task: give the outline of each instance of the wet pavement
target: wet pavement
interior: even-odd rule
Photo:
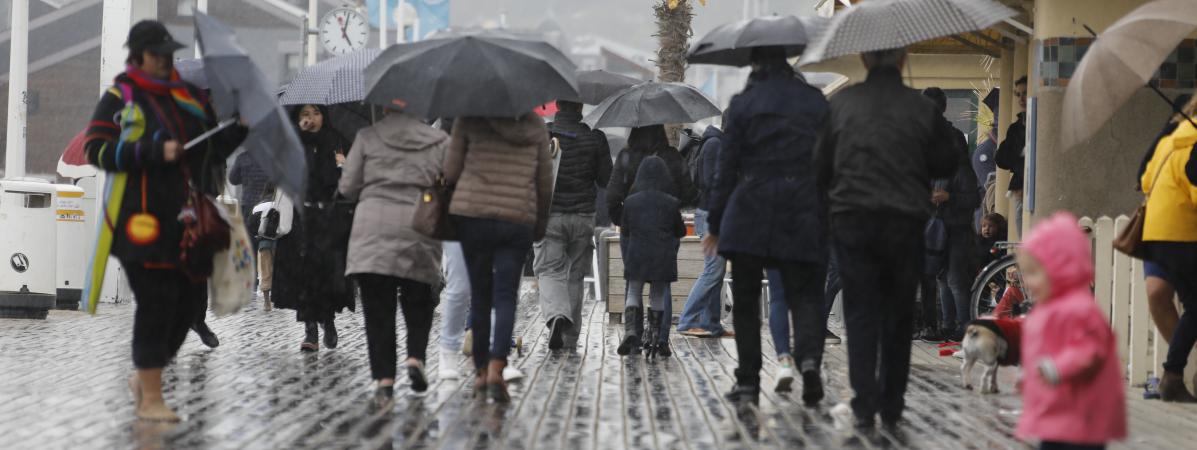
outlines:
[[[455,381],[435,380],[439,349],[434,331],[428,372],[434,381],[427,395],[413,395],[401,378],[393,412],[372,413],[366,405],[372,392],[360,313],[338,316],[342,346],[310,355],[298,352],[302,329],[290,311],[263,312],[258,303],[233,316],[208,321],[222,341],[220,347],[209,351],[192,333],[174,364],[166,370],[167,400],[185,420],[178,425],[144,424],[133,420],[131,399],[125,381],[131,369],[129,345],[133,305],[102,304],[96,318],[77,312],[54,311],[46,321],[0,320],[0,448],[477,448],[708,449],[773,448],[1027,448],[1011,435],[1021,403],[1013,392],[1014,370],[1001,370],[1001,394],[985,396],[960,388],[958,361],[921,342],[915,348],[907,412],[898,430],[859,433],[837,427],[830,408],[848,397],[845,346],[829,345],[827,355],[828,397],[819,408],[804,408],[797,392],[785,395],[772,392],[776,361],[765,359],[764,390],[759,408],[736,409],[720,397],[734,381],[735,349],[731,339],[694,339],[673,335],[674,357],[651,364],[640,358],[623,360],[615,352],[623,326],[609,324],[602,303],[588,302],[584,312],[587,322],[576,352],[550,352],[535,296],[525,289],[516,331],[525,341],[525,354],[511,360],[527,377],[511,385],[513,403],[503,407],[473,400],[469,377]],[[1134,389],[1128,393],[1132,436],[1118,448],[1190,448],[1197,439],[1197,406],[1180,406],[1142,400]]]

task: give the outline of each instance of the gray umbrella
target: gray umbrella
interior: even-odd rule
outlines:
[[[688,62],[694,64],[709,64],[742,67],[750,65],[751,52],[754,47],[783,47],[787,57],[798,56],[826,25],[829,19],[816,16],[799,17],[791,15],[783,16],[767,16],[734,22],[717,27],[693,45],[687,57]]]
[[[379,49],[366,49],[332,58],[301,69],[291,82],[280,100],[283,105],[328,105],[353,102],[361,102],[365,97],[363,73],[367,66],[383,51]]]
[[[691,86],[679,83],[646,82],[627,89],[610,97],[598,105],[584,120],[594,128],[615,127],[637,127],[666,124],[689,123],[721,114],[719,108],[700,91]]]
[[[301,204],[305,187],[307,171],[302,145],[286,114],[276,101],[276,95],[259,68],[255,65],[237,41],[232,28],[203,13],[197,11],[194,17],[196,29],[196,37],[202,49],[204,70],[208,80],[214,110],[224,125],[230,123],[232,118],[238,117],[248,125],[249,133],[242,145],[258,165],[265,170],[275,184],[289,194],[296,204]]]
[[[602,70],[577,71],[577,83],[580,96],[573,98],[566,98],[562,100],[579,101],[585,104],[596,105],[611,96],[623,90],[643,82],[644,80]]]
[[[852,54],[904,47],[925,40],[985,29],[1003,20],[1018,15],[1014,10],[993,0],[872,0],[856,4],[837,13],[816,40],[808,45],[800,64],[809,64]]]
[[[479,34],[396,45],[387,49],[365,70],[367,101],[384,106],[398,106],[408,113],[429,118],[446,117],[516,117],[532,112],[535,107],[560,98],[574,98],[578,96],[574,64],[556,48],[543,41],[516,39],[503,36]]]
[[[204,73],[203,63],[202,59],[186,59],[174,61],[174,67],[179,74],[180,78],[192,84],[201,89],[208,89],[207,77]]]

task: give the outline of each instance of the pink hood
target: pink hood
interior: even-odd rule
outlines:
[[[1052,299],[1034,299],[1039,302],[1053,301],[1076,289],[1089,289],[1094,279],[1094,268],[1090,240],[1077,224],[1078,219],[1067,211],[1055,214],[1045,221],[1037,225],[1026,238],[1023,247],[1043,265],[1051,282]]]

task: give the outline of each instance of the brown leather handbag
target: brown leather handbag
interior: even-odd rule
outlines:
[[[213,271],[213,260],[216,253],[229,247],[230,243],[230,226],[228,221],[209,197],[191,183],[189,172],[184,164],[184,176],[187,182],[186,202],[179,215],[179,220],[183,227],[182,237],[180,241],[180,267],[191,280],[196,282],[205,280],[211,276]]]
[[[437,240],[455,240],[456,233],[449,216],[449,206],[453,191],[453,187],[448,184],[442,175],[438,176],[432,187],[426,188],[422,191],[412,218],[411,226],[417,232]]]
[[[1164,167],[1173,154],[1174,150],[1169,152],[1158,168],[1151,185],[1151,189],[1146,192],[1144,200],[1132,215],[1129,223],[1116,236],[1112,243],[1114,249],[1135,259],[1145,259],[1146,248],[1143,244],[1143,237],[1147,203],[1153,190],[1156,186]]]

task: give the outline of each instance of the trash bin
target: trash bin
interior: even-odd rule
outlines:
[[[91,230],[87,225],[87,216],[90,210],[85,206],[84,189],[73,185],[56,185],[55,207],[57,244],[56,309],[75,310],[79,309],[87,262],[91,248],[88,244]]]
[[[4,259],[0,266],[0,317],[44,319],[50,309],[54,307],[56,298],[56,222],[53,201],[56,191],[55,185],[42,181],[26,180],[0,180],[0,258]]]

